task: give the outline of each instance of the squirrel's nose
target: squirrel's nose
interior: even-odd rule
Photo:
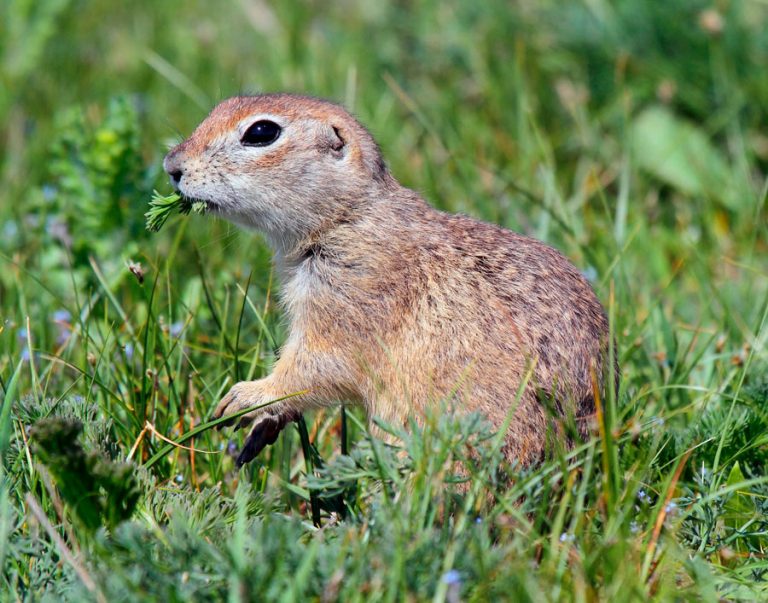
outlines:
[[[183,174],[182,170],[178,169],[179,170],[174,170],[169,172],[172,182],[174,185],[178,185],[183,175]]]
[[[183,171],[181,163],[173,152],[170,152],[165,158],[163,162],[163,166],[165,170],[169,175],[173,186],[178,187],[183,176]]]

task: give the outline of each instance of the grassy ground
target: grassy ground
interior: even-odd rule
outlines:
[[[753,600],[767,597],[768,463],[768,253],[766,219],[768,155],[768,5],[763,1],[549,1],[293,2],[172,3],[7,0],[0,5],[0,310],[0,561],[6,598],[22,600],[489,600]],[[259,238],[199,216],[172,220],[158,236],[145,232],[142,219],[153,187],[168,191],[160,166],[166,147],[190,132],[216,101],[240,91],[291,90],[334,98],[350,107],[378,138],[394,174],[443,209],[467,213],[543,239],[561,249],[588,275],[611,314],[623,376],[619,399],[604,400],[599,432],[587,445],[529,471],[499,465],[495,439],[476,417],[459,421],[439,412],[423,431],[403,435],[405,455],[368,438],[357,414],[332,412],[307,416],[307,434],[292,429],[250,466],[237,473],[231,454],[243,436],[193,428],[205,425],[215,403],[234,381],[267,373],[284,336],[267,249]],[[473,471],[468,495],[454,493],[450,469],[471,445],[482,452],[483,467]]]

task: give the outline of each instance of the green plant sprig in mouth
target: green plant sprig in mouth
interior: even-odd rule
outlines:
[[[151,232],[158,232],[163,226],[174,209],[178,209],[179,213],[184,214],[188,214],[193,211],[199,214],[203,214],[207,211],[208,205],[206,201],[196,200],[180,195],[175,192],[168,195],[163,195],[154,189],[152,198],[149,204],[149,209],[145,214],[147,230]]]

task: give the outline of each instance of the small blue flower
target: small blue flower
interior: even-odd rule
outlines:
[[[170,324],[169,332],[172,337],[177,338],[181,335],[184,327],[184,323],[178,321]]]
[[[72,317],[68,311],[64,309],[59,309],[54,312],[52,316],[54,322],[58,330],[56,341],[58,345],[63,345],[68,339],[72,331],[69,323]]]
[[[30,351],[28,347],[24,347],[21,353],[21,360],[24,362],[29,362],[30,358]]]
[[[17,330],[17,337],[19,341],[24,342],[28,340],[28,333],[26,328],[22,327]]]
[[[460,573],[456,570],[452,569],[443,574],[441,579],[443,583],[450,585],[456,585],[461,584],[461,577]]]
[[[133,356],[134,351],[134,347],[132,343],[127,343],[124,347],[124,352],[128,360],[131,360]]]
[[[181,483],[183,482],[183,478],[182,474],[178,474],[175,478],[175,481],[180,484]]]
[[[46,185],[43,185],[42,190],[43,196],[46,201],[52,201],[56,197],[57,191],[56,187],[47,183]]]
[[[672,516],[670,515],[674,515],[677,509],[677,505],[673,500],[666,505],[664,509],[666,514]]]
[[[69,311],[65,309],[59,309],[54,312],[52,316],[54,322],[70,323],[72,317]]]
[[[66,223],[59,219],[49,216],[46,220],[45,224],[46,232],[55,240],[63,244],[67,247],[71,246],[72,238],[70,234]]]
[[[3,235],[6,240],[14,240],[18,233],[18,225],[13,221],[8,221],[4,223],[2,231]]]
[[[593,266],[589,265],[582,271],[582,275],[590,282],[593,283],[597,280],[598,276],[597,270]]]
[[[481,524],[482,522],[482,518],[478,516],[478,517],[475,518],[475,523],[477,524]]]
[[[560,536],[559,540],[563,543],[566,542],[571,542],[575,540],[575,536],[572,534],[568,534],[567,532],[563,532]]]
[[[637,496],[638,500],[639,500],[644,503],[650,503],[651,501],[651,497],[642,489],[638,491]]]
[[[230,456],[236,456],[238,452],[237,444],[232,440],[231,439],[228,443],[227,447],[227,451]]]
[[[633,534],[637,534],[640,530],[640,524],[635,520],[633,520],[630,524],[630,532]]]

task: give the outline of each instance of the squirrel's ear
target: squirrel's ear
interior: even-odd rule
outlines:
[[[346,153],[346,147],[347,143],[341,129],[337,126],[332,125],[323,128],[323,135],[322,148],[331,154],[334,158],[341,159]]]

